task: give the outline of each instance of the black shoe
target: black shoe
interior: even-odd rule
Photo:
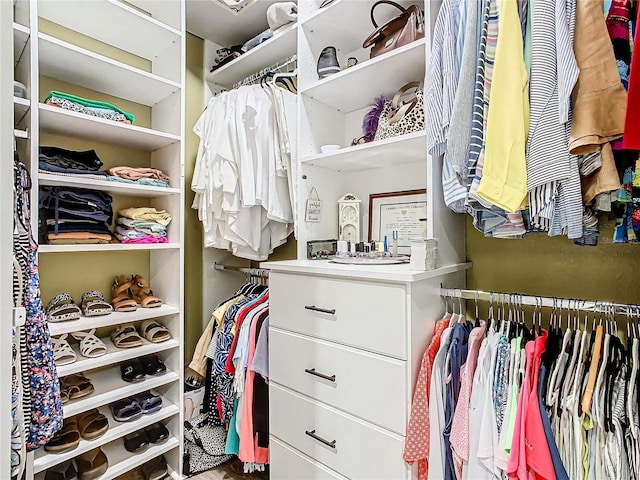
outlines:
[[[160,444],[165,442],[169,437],[169,432],[165,425],[159,422],[143,428],[146,434],[150,443],[155,444]]]
[[[336,50],[334,46],[328,46],[323,49],[318,60],[317,68],[317,72],[320,79],[322,79],[330,75],[340,72],[341,70],[337,57]]]
[[[132,383],[140,382],[146,379],[145,369],[141,361],[137,358],[124,362],[120,364],[121,372],[121,376],[124,381]]]
[[[167,368],[163,361],[159,359],[158,355],[152,354],[141,357],[140,360],[144,368],[147,375],[152,376],[157,376],[165,374],[167,372]]]

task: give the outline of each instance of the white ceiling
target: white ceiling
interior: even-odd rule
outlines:
[[[272,4],[283,0],[257,0],[253,3],[245,7],[238,13],[233,12],[224,6],[217,0],[186,0],[187,24],[187,30],[198,37],[212,41],[220,46],[229,46],[243,43],[268,28],[266,17],[266,10]]]

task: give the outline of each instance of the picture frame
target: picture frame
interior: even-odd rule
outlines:
[[[386,235],[389,249],[391,248],[394,229],[398,231],[398,253],[410,255],[410,239],[418,237],[428,237],[427,230],[427,200],[426,189],[411,190],[370,194],[369,199],[369,213],[368,236],[369,240],[383,241]]]

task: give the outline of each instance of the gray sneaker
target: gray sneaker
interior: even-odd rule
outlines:
[[[319,57],[317,67],[317,72],[320,80],[330,75],[340,72],[341,70],[339,63],[337,59],[336,50],[334,46],[328,46],[323,49]]]

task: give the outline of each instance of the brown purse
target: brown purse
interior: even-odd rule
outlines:
[[[424,37],[425,31],[424,15],[418,6],[412,5],[405,9],[400,5],[390,0],[378,0],[371,8],[371,20],[376,29],[363,43],[363,48],[371,47],[370,58],[380,55]],[[397,7],[401,12],[381,26],[378,25],[374,17],[374,9],[381,4],[388,4]]]

